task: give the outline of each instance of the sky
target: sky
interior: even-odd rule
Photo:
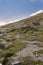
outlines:
[[[39,10],[43,10],[43,0],[0,0],[0,26],[1,24],[4,25],[2,24],[13,22],[27,17],[31,14]]]

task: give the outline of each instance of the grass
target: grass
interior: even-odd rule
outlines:
[[[37,54],[35,53],[39,54],[43,54],[43,50],[38,50],[40,51],[34,51],[33,54]]]
[[[22,65],[43,65],[43,61],[38,60],[36,61],[30,60],[29,58],[25,58],[24,63],[23,61]]]

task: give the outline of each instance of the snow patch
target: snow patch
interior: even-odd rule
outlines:
[[[30,15],[29,17],[34,16],[38,14],[43,13],[43,10],[40,10]]]
[[[24,17],[26,18],[23,18],[11,21],[7,22],[0,21],[0,26],[1,26],[11,23],[20,21],[20,20],[28,18],[28,17]],[[29,17],[37,15],[38,14],[43,13],[43,10],[40,10],[30,15]]]

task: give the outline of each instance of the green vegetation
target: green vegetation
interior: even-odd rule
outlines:
[[[38,54],[43,54],[43,50],[39,50],[39,51],[32,52],[35,54],[37,53]]]
[[[28,60],[24,61],[25,62],[21,65],[43,65],[43,62],[39,60],[37,61]]]

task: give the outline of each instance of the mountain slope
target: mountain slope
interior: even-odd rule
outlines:
[[[12,63],[10,65],[13,65],[13,62],[21,61],[21,58],[23,61],[26,61],[26,63],[29,63],[27,62],[27,58],[28,58],[28,60],[30,61],[30,65],[32,61],[34,61],[33,65],[35,63],[37,63],[39,59],[40,60],[41,65],[42,65],[43,62],[43,13],[38,13],[38,14],[25,19],[20,21],[3,26],[0,27],[0,62],[3,62],[4,63],[4,65],[8,65],[10,62]],[[6,59],[8,60],[7,62]],[[4,61],[6,61],[6,63]],[[8,64],[6,64],[8,62]],[[4,60],[5,57],[5,60]],[[4,60],[4,61],[3,60]],[[9,61],[9,62],[8,61]],[[37,61],[37,62],[36,61]],[[27,64],[26,65],[27,65]]]

